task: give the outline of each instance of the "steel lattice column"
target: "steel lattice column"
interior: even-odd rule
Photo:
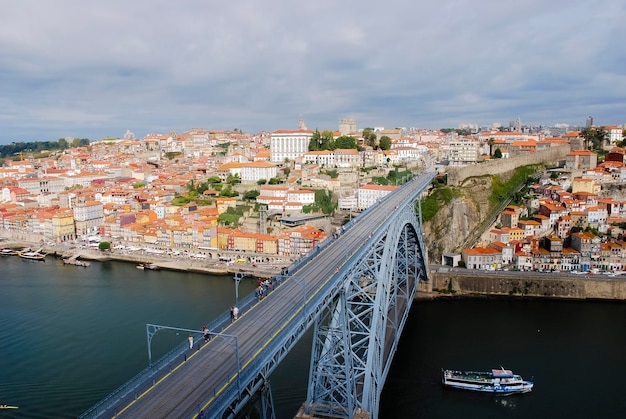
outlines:
[[[373,418],[377,417],[381,392],[388,372],[420,278],[425,278],[425,257],[421,239],[421,227],[412,204],[408,202],[393,218],[392,223],[382,227],[372,235],[365,252],[347,263],[341,273],[344,286],[339,294],[327,304],[322,316],[318,317],[315,324],[308,391],[305,409],[309,415],[351,419],[358,410],[368,411]]]

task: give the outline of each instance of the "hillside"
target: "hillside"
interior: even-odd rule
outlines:
[[[479,177],[466,180],[463,185],[454,189],[459,196],[452,198],[449,204],[440,208],[433,220],[424,223],[424,237],[428,252],[429,263],[440,263],[442,254],[447,252],[458,251],[457,249],[476,227],[489,215],[489,202],[488,198],[491,193],[492,182],[489,176]]]

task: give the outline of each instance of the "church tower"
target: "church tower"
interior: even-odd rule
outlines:
[[[303,116],[304,115],[300,114],[299,119],[298,129],[301,130],[307,130],[307,128],[304,122]]]

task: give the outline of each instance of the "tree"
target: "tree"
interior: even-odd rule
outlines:
[[[357,140],[353,137],[349,136],[339,136],[335,141],[336,150],[337,149],[358,149],[358,144]]]
[[[98,246],[99,250],[103,251],[108,250],[109,250],[111,246],[110,242],[108,242],[102,241],[104,242],[100,242]]]
[[[379,148],[382,150],[388,150],[391,148],[392,142],[391,138],[387,136],[381,136],[381,137],[379,140]]]
[[[372,128],[364,128],[362,132],[362,136],[366,145],[373,147],[377,146],[376,145],[376,140],[377,136],[375,132],[374,132]]]
[[[322,145],[321,136],[318,130],[315,130],[310,140],[308,148],[309,151],[316,151],[320,150]]]
[[[232,185],[236,184],[241,183],[238,172],[233,175],[228,175],[227,179],[227,183],[229,183]]]
[[[337,206],[332,201],[332,196],[333,196],[332,192],[323,189],[321,190],[315,190],[315,202],[316,206],[320,208],[324,214],[331,214]]]
[[[239,195],[239,192],[236,191],[231,189],[231,185],[226,186],[228,187],[222,189],[220,192],[219,196],[222,197],[234,197]]]
[[[244,199],[249,200],[254,199],[260,195],[260,192],[257,190],[251,190],[244,193]]]
[[[608,133],[604,127],[586,127],[581,131],[581,135],[585,140],[585,148],[592,150],[601,150],[604,144],[608,139]]]
[[[219,176],[212,176],[207,179],[208,184],[209,183],[212,184],[216,184],[221,183],[221,180]]]
[[[496,149],[493,154],[493,157],[497,159],[501,159],[502,157],[502,150],[501,152],[500,148],[496,148]]]
[[[265,179],[259,179],[257,182],[258,185],[263,185],[267,183],[267,180]]]
[[[489,152],[490,157],[493,153],[492,149],[495,142],[494,138],[492,137],[488,139],[489,151]]]

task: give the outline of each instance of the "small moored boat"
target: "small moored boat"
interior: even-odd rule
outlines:
[[[0,250],[0,256],[10,256],[17,255],[18,253],[16,250],[8,248],[4,248]]]
[[[41,253],[37,251],[30,251],[26,252],[18,252],[18,256],[22,258],[31,260],[44,261],[46,256],[46,254]]]
[[[442,370],[443,375],[442,382],[444,386],[460,389],[501,394],[525,393],[532,391],[534,384],[532,379],[528,381],[523,379],[520,375],[514,374],[511,370],[499,369],[493,369],[489,372],[460,371],[452,370]]]

